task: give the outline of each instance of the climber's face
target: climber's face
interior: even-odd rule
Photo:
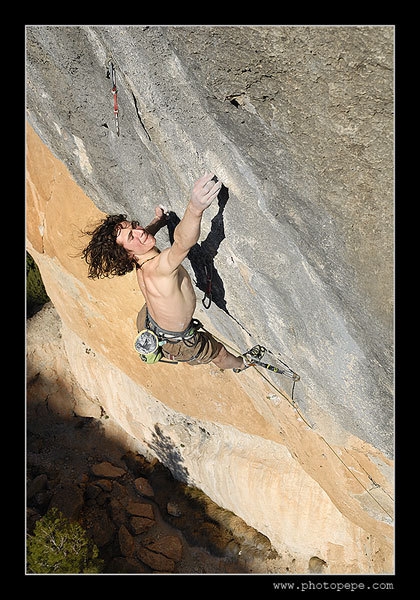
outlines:
[[[155,246],[156,241],[153,235],[149,233],[146,229],[140,226],[137,221],[123,221],[119,227],[119,231],[116,238],[117,243],[125,248],[126,251],[132,256],[136,255],[141,256],[145,254]]]

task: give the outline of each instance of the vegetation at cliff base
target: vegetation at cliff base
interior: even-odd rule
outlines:
[[[45,289],[40,272],[34,260],[30,254],[26,252],[26,304],[27,316],[28,318],[34,315],[45,304],[50,301]]]
[[[27,548],[27,565],[29,573],[49,574],[57,574],[70,573],[74,574],[89,573],[100,573],[103,566],[103,560],[99,558],[99,551],[97,547],[88,537],[84,529],[76,522],[69,521],[57,508],[52,508],[36,522],[33,535],[28,537]]]

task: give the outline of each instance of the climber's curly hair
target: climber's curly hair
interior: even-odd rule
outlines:
[[[132,271],[136,265],[134,258],[131,258],[127,252],[121,245],[117,244],[116,239],[120,228],[118,227],[120,223],[127,220],[127,216],[123,214],[109,215],[104,219],[91,231],[85,231],[86,234],[91,236],[90,242],[82,252],[82,256],[88,265],[88,277],[91,279],[121,276]]]

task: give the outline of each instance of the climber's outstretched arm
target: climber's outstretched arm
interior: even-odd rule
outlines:
[[[176,227],[173,236],[174,240],[172,245],[167,252],[162,253],[159,263],[159,270],[168,274],[175,271],[186,257],[191,248],[198,242],[203,212],[208,208],[217,196],[220,190],[222,183],[212,181],[213,173],[206,173],[195,182],[190,198],[183,217]]]

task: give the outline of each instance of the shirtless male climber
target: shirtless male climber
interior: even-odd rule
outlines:
[[[191,249],[199,241],[202,215],[218,195],[222,185],[221,181],[214,181],[214,173],[206,173],[195,182],[183,217],[174,230],[173,244],[161,252],[157,247],[155,235],[167,222],[167,215],[162,207],[155,208],[155,217],[147,227],[140,226],[137,221],[128,221],[125,215],[108,215],[90,234],[92,238],[82,254],[88,265],[88,275],[91,279],[124,275],[135,268],[139,286],[146,303],[138,314],[137,327],[139,332],[146,328],[153,331],[160,339],[169,339],[161,346],[164,358],[195,365],[213,362],[219,369],[235,369],[235,373],[250,366],[244,357],[233,355],[207,331],[197,330],[191,335],[191,327],[196,306],[196,297],[190,277],[182,263]]]

